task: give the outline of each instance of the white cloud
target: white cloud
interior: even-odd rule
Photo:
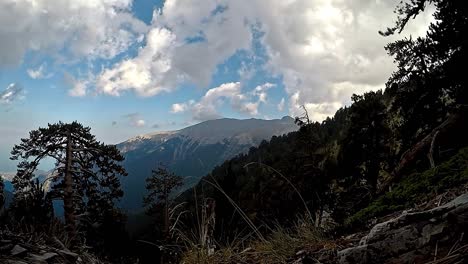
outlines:
[[[136,42],[139,36],[147,31],[147,27],[142,21],[135,19],[131,13],[132,0],[97,0],[93,1],[85,0],[63,1],[35,0],[2,0],[0,4],[0,67],[16,66],[20,64],[27,52],[37,52],[50,55],[62,63],[69,63],[74,60],[101,58],[108,59],[114,57],[118,54],[127,50],[129,46]]]
[[[282,98],[280,102],[277,106],[278,111],[282,112],[284,110],[285,102],[285,98]]]
[[[340,1],[301,0],[292,1],[273,2],[268,6],[268,10],[259,14],[262,30],[266,32],[263,41],[270,59],[268,63],[271,70],[282,75],[286,90],[290,98],[290,114],[295,115],[300,114],[300,105],[305,105],[313,113],[312,118],[320,121],[341,105],[348,103],[351,94],[384,87],[385,82],[394,68],[392,61],[383,48],[385,44],[396,37],[384,38],[378,35],[377,31],[392,25],[395,18],[393,11],[396,3],[389,1]],[[409,25],[408,31],[412,33],[423,33],[431,16],[427,13]]]
[[[147,34],[147,43],[145,47],[139,50],[138,55],[132,59],[127,59],[113,66],[113,68],[104,70],[97,79],[97,87],[99,92],[111,95],[118,96],[124,91],[129,90],[134,90],[139,96],[153,96],[158,94],[163,91],[168,91],[176,87],[178,76],[173,76],[171,58],[175,45],[175,37],[173,33],[167,29],[163,28],[154,28]]]
[[[87,95],[88,88],[90,84],[90,80],[84,79],[79,80],[77,79],[73,76],[68,73],[64,73],[64,79],[65,83],[71,88],[68,90],[68,94],[73,97],[83,97]]]
[[[47,64],[43,63],[36,69],[32,69],[32,68],[27,70],[28,75],[33,79],[45,79],[49,78],[53,76],[53,73],[51,73],[47,74],[45,69],[46,65]]]
[[[187,110],[188,106],[186,103],[176,103],[172,105],[171,110],[170,112],[173,113],[179,113],[183,112]]]
[[[264,103],[266,103],[267,99],[267,90],[268,90],[276,85],[273,84],[271,83],[265,83],[265,84],[257,86],[254,90],[253,93],[254,95],[258,96],[258,101]]]
[[[127,119],[127,120],[129,124],[130,125],[134,127],[143,127],[146,125],[146,121],[143,119],[139,113],[129,113],[131,114],[124,115],[123,118]]]
[[[217,87],[209,89],[201,99],[197,102],[192,100],[188,102],[173,104],[171,108],[171,113],[176,113],[189,112],[192,116],[193,120],[201,121],[219,118],[221,117],[218,111],[219,107],[223,104],[226,103],[230,104],[231,108],[237,112],[243,114],[250,116],[255,116],[259,114],[258,109],[259,105],[264,102],[261,98],[266,98],[266,90],[267,90],[275,85],[268,83],[266,83],[257,87],[249,92],[242,93],[241,89],[242,87],[241,82],[234,82],[232,83],[225,83]],[[258,100],[254,99],[258,96]]]
[[[75,97],[82,97],[86,95],[87,89],[87,82],[85,81],[77,81],[73,84],[73,88],[70,90],[69,91],[69,95]]]
[[[136,120],[136,121],[134,125],[137,127],[141,127],[145,126],[145,122],[146,124],[145,120],[141,119],[140,119]]]
[[[152,28],[147,36],[146,46],[140,50],[136,57],[116,64],[102,72],[97,81],[97,87],[100,92],[116,96],[127,90],[132,90],[142,96],[152,96],[164,91],[168,92],[176,89],[179,84],[185,82],[191,82],[203,88],[207,88],[218,65],[222,63],[239,50],[249,50],[252,40],[252,33],[249,25],[243,19],[239,19],[239,14],[242,10],[235,8],[230,8],[212,15],[214,11],[219,7],[217,1],[181,1],[167,0],[161,10],[156,10],[153,15]],[[200,39],[200,41],[188,41],[188,39]]]
[[[0,92],[0,103],[4,105],[10,105],[16,101],[21,99],[24,98],[24,90],[22,86],[20,84],[16,83],[12,83],[8,85],[4,91]]]
[[[209,0],[199,1],[165,0],[163,8],[155,11],[151,25],[147,26],[132,15],[131,8],[132,0],[77,0],[70,2],[40,0],[30,1],[3,0],[0,4],[0,67],[19,64],[27,51],[57,54],[55,59],[63,62],[78,59],[113,58],[138,42],[142,45],[135,57],[123,59],[105,67],[96,77],[89,75],[70,91],[71,96],[85,96],[90,87],[95,86],[97,93],[119,96],[129,91],[142,96],[152,96],[173,91],[183,83],[192,83],[206,90],[219,66],[239,51],[245,51],[251,58],[256,56],[253,46],[254,35],[258,36],[267,56],[265,68],[273,75],[281,77],[289,100],[289,111],[291,115],[300,114],[300,105],[310,106],[318,121],[339,105],[348,104],[352,93],[381,88],[395,67],[383,48],[385,44],[401,37],[397,36],[386,38],[379,36],[378,31],[393,25],[395,2],[368,0],[355,1],[335,0],[305,0],[283,1],[252,0],[247,2],[235,0]],[[234,97],[219,96],[229,100],[233,108],[252,114],[257,113],[259,104],[267,100],[267,93],[257,92],[258,100],[236,105],[241,99]],[[409,23],[405,34],[422,35],[427,29],[427,24],[432,21],[431,12],[427,12]],[[187,108],[198,111],[200,119],[218,115],[215,107],[187,103]],[[238,71],[242,82],[252,77],[258,65],[242,62]],[[39,72],[31,71],[32,76],[40,76]],[[264,34],[255,34],[258,30]],[[184,110],[180,108],[172,112]]]
[[[375,89],[381,88],[395,67],[383,48],[385,44],[395,39],[395,37],[386,38],[379,36],[378,31],[392,25],[395,18],[394,10],[396,3],[389,1],[300,0],[292,1],[276,1],[254,0],[248,2],[230,0],[194,1],[166,0],[162,9],[155,13],[152,24],[152,31],[158,32],[137,57],[104,71],[102,77],[110,72],[116,73],[109,76],[118,78],[104,78],[114,85],[107,93],[118,95],[115,89],[134,90],[141,95],[153,95],[163,91],[172,91],[182,82],[192,82],[203,88],[207,86],[216,70],[217,66],[241,49],[253,54],[252,44],[254,28],[264,33],[260,40],[267,53],[267,68],[274,74],[282,76],[286,91],[291,100],[295,96],[294,103],[290,105],[290,114],[296,115],[299,110],[298,105],[309,105],[317,111],[328,111],[329,107],[318,107],[318,105],[336,106],[349,103],[349,98],[357,87],[360,92],[367,90],[359,87]],[[407,34],[423,34],[432,18],[430,11],[408,24]],[[252,76],[252,65],[243,64],[238,71],[243,80]],[[154,41],[168,43],[159,50],[152,48]],[[127,75],[139,81],[121,81],[123,75]],[[260,103],[266,100],[265,94],[259,93]],[[322,118],[327,113],[319,112],[315,117]],[[255,105],[249,105],[250,112],[255,112]],[[107,85],[98,85],[103,91]],[[143,75],[136,78],[135,71]],[[150,70],[154,66],[157,70]]]

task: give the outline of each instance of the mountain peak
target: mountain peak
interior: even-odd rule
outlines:
[[[141,207],[141,195],[144,191],[144,181],[156,164],[160,162],[168,166],[170,170],[179,175],[187,178],[186,187],[194,184],[203,176],[208,173],[216,166],[240,153],[246,153],[251,147],[256,146],[264,140],[268,140],[275,135],[283,135],[298,129],[292,118],[273,119],[275,120],[222,118],[203,122],[175,131],[161,131],[138,136],[117,145],[125,157],[124,166],[131,177],[122,179],[122,185],[127,195],[122,201],[122,205],[128,209]]]

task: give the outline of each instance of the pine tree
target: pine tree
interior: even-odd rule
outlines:
[[[398,16],[396,24],[380,34],[386,36],[401,33],[410,20],[422,13],[430,3],[435,7],[434,17],[435,21],[430,25],[426,36],[414,39],[410,37],[396,41],[387,45],[386,48],[389,54],[394,57],[398,67],[387,83],[387,90],[395,96],[393,110],[401,121],[401,126],[403,146],[407,148],[423,139],[429,132],[447,119],[447,115],[458,111],[461,105],[468,105],[468,76],[465,70],[459,65],[464,65],[468,58],[468,42],[466,37],[468,33],[468,7],[464,1],[433,0],[407,0],[401,2],[396,11]]]
[[[39,182],[38,177],[31,181],[32,182],[27,192],[20,197],[15,198],[11,206],[12,215],[16,221],[29,226],[34,226],[35,230],[46,230],[53,217],[53,208],[51,196],[46,190],[44,183]]]
[[[163,206],[164,235],[166,240],[170,239],[169,238],[169,231],[170,225],[169,220],[169,216],[170,196],[173,191],[183,185],[183,178],[173,173],[168,171],[164,166],[160,165],[159,167],[152,171],[152,176],[146,179],[146,188],[148,191],[148,195],[144,197],[144,205],[148,207],[148,213],[151,214],[157,211],[158,207]]]
[[[79,213],[97,218],[107,210],[113,208],[113,201],[123,195],[118,176],[127,176],[123,167],[119,163],[125,159],[114,145],[106,145],[97,141],[91,133],[89,127],[85,127],[77,122],[67,123],[60,122],[56,124],[48,124],[48,127],[31,131],[28,138],[21,139],[21,143],[14,146],[10,156],[12,160],[22,159],[18,165],[17,173],[13,180],[15,191],[15,200],[22,200],[29,195],[34,186],[34,173],[41,161],[47,158],[55,160],[55,169],[52,177],[45,180],[52,180],[51,188],[49,195],[55,199],[63,199],[65,222],[68,236],[74,243],[77,238],[77,219]]]

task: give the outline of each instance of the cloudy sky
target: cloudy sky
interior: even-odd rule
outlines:
[[[383,48],[385,44],[395,39],[381,37],[377,32],[391,25],[395,18],[393,11],[398,1],[385,0],[182,0],[0,0],[0,171],[12,170],[11,164],[5,161],[12,146],[30,130],[51,122],[77,120],[91,127],[100,140],[115,144],[132,136],[157,130],[172,130],[205,120],[222,117],[249,118],[279,118],[285,115],[300,115],[299,105],[305,105],[314,119],[319,121],[349,103],[351,94],[381,88],[395,67]],[[410,23],[404,35],[423,36],[432,17],[429,11]]]

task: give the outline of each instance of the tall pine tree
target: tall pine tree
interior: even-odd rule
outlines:
[[[77,235],[77,215],[86,215],[95,219],[102,217],[105,212],[112,209],[114,200],[122,196],[123,192],[120,187],[119,175],[127,176],[124,169],[119,163],[125,159],[114,145],[106,145],[97,141],[91,133],[89,127],[85,127],[77,122],[67,123],[60,122],[56,124],[50,124],[46,127],[31,131],[28,138],[21,139],[21,143],[14,146],[10,156],[12,160],[21,160],[18,165],[17,173],[13,180],[15,191],[15,200],[20,201],[26,198],[34,187],[34,173],[42,160],[47,159],[55,160],[55,170],[46,181],[51,180],[49,195],[53,198],[63,200],[66,228],[70,240],[76,243]]]

